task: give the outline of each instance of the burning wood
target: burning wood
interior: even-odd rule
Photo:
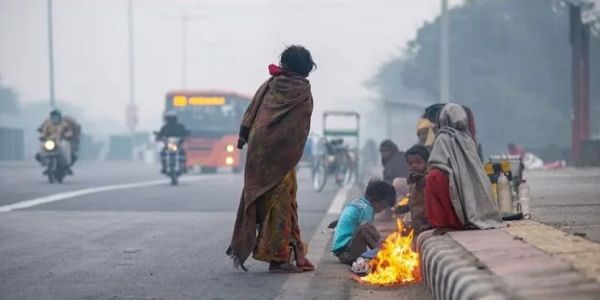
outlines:
[[[397,219],[398,230],[389,235],[383,243],[375,258],[369,262],[371,272],[366,276],[359,279],[363,282],[371,284],[387,286],[416,282],[420,280],[419,259],[419,253],[412,251],[412,246],[414,235],[414,231],[405,229],[401,220]]]

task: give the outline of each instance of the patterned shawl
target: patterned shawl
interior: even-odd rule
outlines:
[[[245,168],[245,181],[234,227],[232,241],[227,253],[234,261],[234,267],[240,266],[245,270],[243,264],[255,247],[256,241],[256,227],[257,221],[255,201],[262,195],[273,188],[283,180],[284,176],[294,168],[300,160],[309,131],[313,104],[310,83],[306,78],[283,72],[272,77],[260,87],[244,115],[240,132],[240,137],[248,141],[247,158]]]

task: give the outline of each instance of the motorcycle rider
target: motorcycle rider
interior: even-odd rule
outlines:
[[[180,164],[183,173],[187,172],[186,163],[186,155],[185,151],[181,145],[184,139],[188,136],[188,132],[182,124],[177,122],[177,117],[176,113],[172,111],[168,111],[164,116],[165,123],[157,134],[156,139],[161,140],[165,139],[169,137],[175,137],[180,138],[180,144],[178,148],[180,156]],[[167,154],[166,142],[160,153],[161,161],[161,173],[166,174]]]
[[[63,120],[70,126],[72,131],[73,131],[73,135],[71,139],[70,138],[71,148],[71,166],[75,163],[78,158],[77,154],[79,150],[81,131],[81,125],[72,117],[67,115],[63,115],[65,116],[62,116]]]
[[[74,144],[78,145],[79,137],[81,130],[81,128],[77,122],[71,117],[64,118],[60,110],[55,109],[50,112],[49,119],[45,120],[38,129],[41,139],[51,139],[58,142],[65,162],[67,174],[74,175],[70,168],[76,159],[75,151],[78,150],[72,145]],[[37,153],[35,157],[41,163],[41,153]]]

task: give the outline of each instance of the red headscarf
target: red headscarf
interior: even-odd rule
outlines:
[[[268,67],[268,68],[270,75],[275,76],[283,75],[290,76],[300,76],[299,74],[286,70],[279,66],[274,64],[270,64]]]

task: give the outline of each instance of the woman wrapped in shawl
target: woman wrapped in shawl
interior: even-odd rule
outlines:
[[[281,55],[280,66],[270,65],[269,69],[271,76],[258,90],[244,115],[239,135],[238,148],[248,144],[244,186],[234,227],[232,241],[226,253],[234,260],[234,266],[246,270],[244,263],[251,252],[256,260],[269,262],[269,272],[289,273],[315,270],[313,265],[306,259],[306,247],[302,240],[298,224],[296,193],[297,187],[295,167],[301,158],[309,131],[313,104],[310,83],[306,78],[316,66],[309,51],[302,46],[290,46]],[[297,263],[293,266],[290,261],[293,254]]]
[[[498,228],[503,226],[501,216],[492,198],[490,183],[478,154],[476,143],[473,138],[474,132],[470,123],[467,111],[459,105],[450,103],[444,105],[439,115],[436,136],[428,163],[429,170],[426,181],[425,198],[425,212],[429,223],[435,227],[458,229],[472,228],[481,229]]]

